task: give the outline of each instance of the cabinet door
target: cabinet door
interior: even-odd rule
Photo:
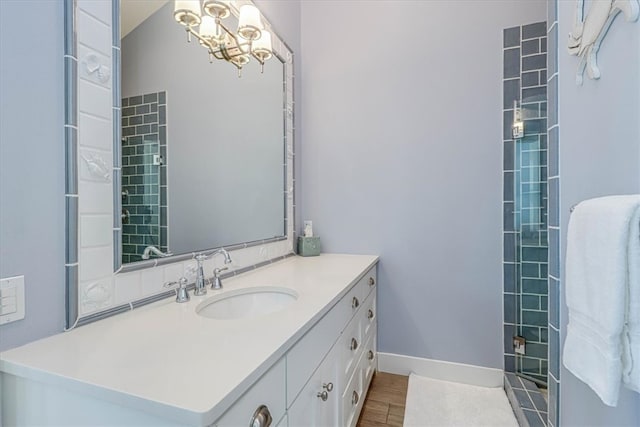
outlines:
[[[287,354],[287,406],[294,402],[304,386],[324,359],[328,357],[328,353],[338,338],[349,318],[351,307],[341,301],[335,306],[310,330],[293,347]]]
[[[339,354],[334,346],[307,383],[291,406],[288,411],[289,427],[334,427],[339,425],[339,407],[340,399],[339,384],[337,384],[339,359]]]
[[[255,414],[257,409],[265,406],[269,414],[272,418],[272,425],[274,425],[282,418],[285,413],[285,378],[286,374],[285,367],[285,359],[283,358],[277,362],[241,397],[213,424],[218,427],[226,427],[245,426],[252,425],[252,418]]]

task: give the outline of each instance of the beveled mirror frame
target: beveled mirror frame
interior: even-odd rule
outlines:
[[[66,330],[144,305],[172,295],[175,291],[164,287],[164,283],[190,273],[193,268],[193,253],[121,265],[120,170],[120,149],[121,121],[119,0],[64,0],[65,37],[64,52],[65,101],[64,129],[65,135],[65,171],[66,249],[65,254]],[[294,173],[293,54],[290,48],[283,42],[267,20],[263,18],[264,26],[271,31],[274,56],[284,63],[283,106],[284,127],[283,164],[284,168],[285,236],[226,246],[234,261],[227,276],[237,275],[294,254],[295,226]],[[211,260],[204,264],[207,271],[217,265],[221,260]],[[253,4],[251,0],[237,0],[234,12],[243,4]],[[220,61],[211,66],[233,66]]]

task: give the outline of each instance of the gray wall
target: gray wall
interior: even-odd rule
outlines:
[[[620,15],[615,21],[603,43],[598,59],[603,77],[598,81],[589,80],[586,76],[582,88],[575,85],[575,75],[577,59],[566,54],[566,36],[572,29],[575,2],[560,1],[558,13],[559,29],[559,110],[560,132],[560,210],[562,222],[562,249],[566,248],[566,234],[570,207],[584,199],[615,194],[640,193],[640,23],[628,24]],[[561,372],[560,425],[567,426],[606,425],[611,426],[640,426],[640,395],[624,389],[617,408],[606,407],[587,386],[563,368]],[[566,332],[567,311],[562,292],[561,319],[563,340]]]
[[[0,351],[60,332],[64,323],[64,251],[65,247],[64,212],[63,65],[63,2],[4,0],[0,2],[0,90],[2,101],[0,105],[0,278],[25,274],[26,316],[23,320],[0,327]],[[24,31],[24,23],[16,16],[29,16],[30,23],[37,31]]]
[[[169,249],[175,254],[284,235],[284,123],[283,64],[275,57],[266,62],[263,74],[256,60],[248,63],[239,79],[236,67],[219,60],[210,65],[207,53],[195,40],[188,44],[183,26],[176,25],[173,15],[174,4],[170,1],[122,40],[122,96],[127,97],[161,91],[167,91],[167,142]]]
[[[484,1],[480,2],[416,1],[306,1],[302,3],[303,111],[304,137],[302,183],[304,219],[313,219],[325,252],[379,253],[379,351],[498,368],[502,367],[501,245],[502,197],[501,94],[502,28],[546,20],[546,3],[537,1]]]

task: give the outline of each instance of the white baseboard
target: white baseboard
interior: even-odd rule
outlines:
[[[503,383],[504,373],[501,369],[489,368],[484,367],[416,357],[395,354],[378,352],[378,370],[384,372],[402,375],[408,375],[411,373],[429,378],[485,387],[502,387]]]

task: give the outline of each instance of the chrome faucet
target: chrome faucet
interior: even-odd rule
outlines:
[[[205,276],[204,275],[203,261],[213,257],[218,254],[224,254],[224,263],[228,264],[232,262],[230,255],[224,248],[219,248],[210,253],[200,253],[195,256],[197,263],[197,273],[195,285],[194,295],[199,296],[205,295],[207,293]],[[222,287],[219,276],[220,271],[228,269],[225,267],[223,268],[218,268],[214,269],[214,278],[212,286],[212,289],[221,289]]]
[[[148,260],[150,257],[152,253],[160,257],[167,257],[172,255],[172,253],[170,252],[165,253],[159,250],[157,247],[153,246],[147,246],[144,250],[143,255],[142,253],[141,258],[144,260]]]

